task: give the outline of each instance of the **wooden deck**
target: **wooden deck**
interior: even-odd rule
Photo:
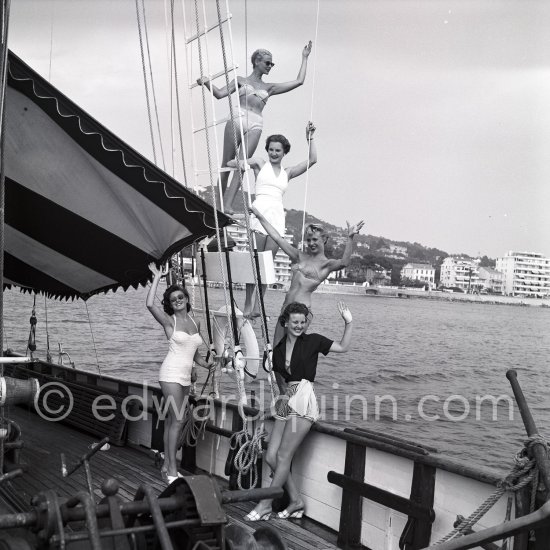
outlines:
[[[69,477],[64,478],[61,473],[61,452],[65,454],[68,468],[88,451],[91,444],[98,439],[93,436],[58,423],[44,421],[34,413],[19,407],[12,407],[5,411],[5,416],[17,422],[21,428],[24,446],[21,452],[21,460],[28,468],[24,475],[2,484],[0,494],[5,506],[13,512],[29,511],[32,496],[44,490],[55,488],[60,497],[69,497],[80,491],[88,491],[84,468],[80,468]],[[128,447],[111,446],[108,451],[96,453],[90,463],[96,502],[102,497],[101,484],[106,477],[115,478],[120,484],[119,495],[123,500],[132,501],[139,485],[146,483],[152,487],[156,494],[160,494],[166,486],[162,480],[152,452]],[[337,534],[306,518],[299,520],[287,520],[273,519],[268,522],[249,523],[242,520],[243,516],[253,507],[253,503],[236,503],[224,506],[230,523],[234,523],[251,533],[257,528],[267,523],[278,531],[285,541],[289,549],[302,550],[316,550],[335,549]],[[222,489],[226,489],[224,480],[218,480]]]

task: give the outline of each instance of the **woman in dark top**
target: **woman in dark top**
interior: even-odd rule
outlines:
[[[351,339],[352,314],[343,302],[338,302],[338,309],[345,323],[344,332],[339,344],[319,334],[305,334],[309,309],[303,304],[294,302],[287,305],[279,319],[279,323],[287,329],[286,336],[276,346],[273,352],[273,370],[282,376],[288,384],[286,394],[280,397],[275,406],[276,412],[274,426],[271,433],[265,460],[273,471],[272,487],[285,487],[290,497],[290,502],[287,508],[278,514],[278,518],[301,518],[304,511],[304,504],[290,472],[292,459],[297,449],[315,421],[319,418],[319,411],[313,387],[319,353],[326,355],[330,352],[343,353],[349,350]],[[268,499],[259,502],[253,510],[244,517],[246,521],[269,520],[272,509],[272,500]]]

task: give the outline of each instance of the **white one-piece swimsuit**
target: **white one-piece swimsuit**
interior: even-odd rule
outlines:
[[[178,331],[176,327],[176,318],[174,314],[174,327],[172,335],[169,340],[169,350],[160,368],[159,377],[159,382],[167,382],[178,383],[184,386],[189,386],[191,383],[191,372],[193,365],[193,359],[197,350],[201,344],[202,339],[199,333],[189,334],[184,331]]]
[[[278,176],[275,175],[271,164],[268,160],[262,167],[257,176],[255,189],[256,195],[253,205],[267,220],[277,231],[282,236],[284,236],[285,228],[285,215],[283,207],[283,196],[288,186],[288,176],[286,171],[282,167]],[[267,233],[255,216],[251,216],[251,229],[266,234]]]

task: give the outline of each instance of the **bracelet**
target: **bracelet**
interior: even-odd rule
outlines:
[[[352,323],[352,321],[348,322],[345,322],[345,324],[346,326]]]

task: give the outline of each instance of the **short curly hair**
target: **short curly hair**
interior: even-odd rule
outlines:
[[[266,139],[265,150],[268,151],[270,144],[277,142],[282,144],[285,155],[290,151],[291,145],[287,138],[283,135],[275,134],[276,135],[271,135]]]
[[[289,320],[291,314],[303,314],[307,321],[307,319],[310,314],[310,310],[305,304],[297,302],[292,302],[286,306],[279,318],[279,324],[284,327]]]
[[[318,232],[320,235],[324,243],[326,244],[328,240],[328,235],[325,229],[321,224],[311,223],[305,227],[304,235],[306,235],[308,232],[313,233]]]
[[[251,58],[252,68],[253,66],[254,69],[256,60],[258,57],[262,58],[267,55],[272,56],[271,52],[265,49],[257,49],[252,53]]]
[[[170,295],[174,292],[180,291],[184,294],[187,299],[186,308],[188,312],[191,310],[190,297],[188,292],[185,287],[179,284],[173,284],[164,291],[163,296],[161,303],[165,312],[169,315],[173,315],[174,311],[171,305],[170,300]]]

